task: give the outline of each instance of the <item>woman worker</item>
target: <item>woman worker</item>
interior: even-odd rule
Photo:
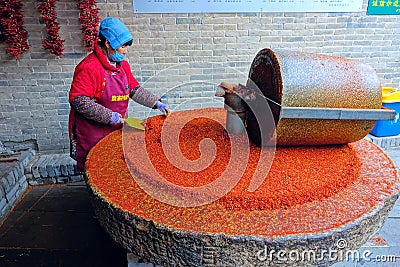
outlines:
[[[132,43],[133,37],[126,26],[118,18],[107,17],[101,22],[98,33],[99,41],[94,47],[94,51],[83,59],[75,69],[70,91],[69,98],[71,109],[69,119],[69,130],[71,145],[71,157],[77,161],[77,171],[84,171],[87,154],[94,145],[109,133],[122,127],[122,118],[126,118],[129,98],[140,104],[152,108],[157,108],[162,112],[166,114],[170,112],[167,104],[161,102],[160,98],[140,86],[138,82],[132,74],[129,63],[125,61],[127,49]]]

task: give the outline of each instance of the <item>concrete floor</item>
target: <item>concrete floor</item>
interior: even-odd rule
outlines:
[[[60,185],[35,186],[29,189],[23,198],[0,228],[0,266],[4,267],[9,266],[89,266],[110,267],[127,266],[127,252],[108,237],[107,233],[100,227],[93,211],[86,186],[83,182]]]

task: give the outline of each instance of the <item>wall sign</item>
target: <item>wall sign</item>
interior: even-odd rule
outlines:
[[[400,15],[400,7],[399,0],[369,0],[367,12],[367,15]]]
[[[262,12],[360,12],[362,9],[363,0],[133,0],[134,13],[223,13]]]

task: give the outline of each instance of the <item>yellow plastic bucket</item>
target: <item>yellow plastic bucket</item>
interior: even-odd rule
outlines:
[[[397,111],[394,119],[390,121],[385,120],[377,121],[374,127],[370,133],[375,136],[380,137],[391,136],[395,136],[400,134],[400,90],[395,88],[387,87],[382,87],[382,106]]]
[[[384,88],[382,88],[382,102],[385,103],[391,103],[400,102],[400,90],[399,90],[395,88],[391,88],[392,90],[388,92],[384,93]]]
[[[399,90],[397,88],[389,87],[382,87],[382,94],[384,95],[390,93],[394,91],[395,91]]]

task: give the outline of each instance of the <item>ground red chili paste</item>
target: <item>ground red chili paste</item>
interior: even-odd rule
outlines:
[[[235,145],[235,137],[228,136],[220,124],[206,117],[209,112],[220,113],[221,118],[225,117],[224,109],[201,109],[198,118],[191,120],[182,127],[179,136],[179,148],[187,158],[194,160],[200,157],[199,142],[206,137],[214,141],[217,156],[206,169],[195,173],[180,170],[169,163],[160,147],[161,141],[160,130],[168,124],[170,130],[174,129],[174,122],[184,119],[188,111],[173,113],[169,121],[160,116],[149,118],[146,125],[145,140],[147,155],[137,154],[135,138],[144,133],[124,128],[124,152],[122,144],[122,131],[116,131],[105,138],[94,147],[89,155],[87,163],[88,185],[111,204],[142,218],[153,221],[154,223],[188,231],[201,232],[271,236],[322,231],[348,223],[361,216],[377,205],[381,205],[386,196],[400,190],[395,168],[392,162],[378,147],[364,139],[348,145],[319,147],[277,147],[270,171],[261,186],[254,192],[248,192],[248,185],[254,171],[253,163],[257,161],[260,148],[250,144],[250,156],[243,177],[231,192],[213,203],[193,208],[177,207],[157,201],[143,191],[134,180],[126,164],[130,157],[150,158],[153,165],[168,181],[185,186],[197,186],[208,183],[217,177],[227,164],[226,157],[230,157],[230,145]],[[136,166],[139,171],[142,166]]]
[[[332,196],[352,182],[357,178],[361,164],[351,144],[345,145],[320,147],[278,147],[275,153],[272,166],[262,185],[254,192],[248,192],[249,183],[257,166],[261,148],[250,142],[250,157],[247,163],[246,170],[242,178],[233,190],[216,202],[223,204],[228,209],[244,209],[253,210],[278,209],[326,198]],[[200,172],[190,172],[181,170],[170,163],[164,153],[161,143],[161,131],[165,120],[165,116],[156,116],[148,119],[145,133],[147,151],[153,165],[165,179],[175,184],[185,186],[200,186],[211,182],[222,174],[229,161],[231,149],[231,143],[236,141],[241,137],[229,136],[222,125],[216,121],[205,117],[210,110],[196,111],[199,117],[189,121],[180,131],[179,138],[179,149],[186,158],[193,160],[200,158],[199,143],[205,138],[210,138],[217,145],[215,159],[210,166]],[[179,126],[174,127],[175,120],[165,122],[169,124],[168,131],[179,131]],[[185,120],[185,114],[191,115],[187,112],[177,114],[177,118]],[[221,109],[220,116],[224,119],[225,113]],[[242,161],[235,164],[246,164]]]

